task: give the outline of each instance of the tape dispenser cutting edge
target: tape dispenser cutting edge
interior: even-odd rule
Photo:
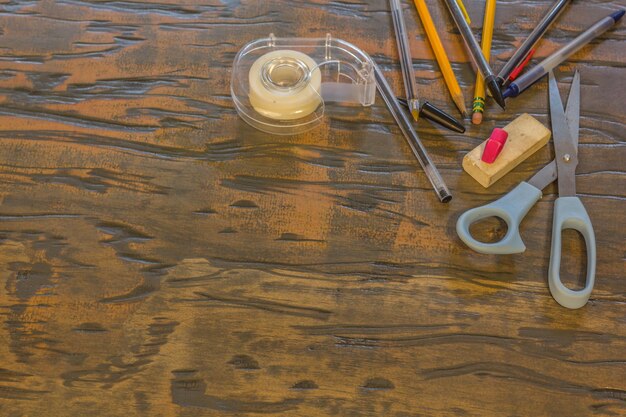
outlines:
[[[271,33],[268,38],[255,40],[245,45],[235,57],[231,79],[231,94],[238,113],[247,123],[260,130],[275,134],[296,134],[311,129],[320,123],[325,111],[325,102],[338,102],[369,106],[374,103],[376,91],[373,63],[368,54],[351,44],[328,35],[324,38],[277,38]]]

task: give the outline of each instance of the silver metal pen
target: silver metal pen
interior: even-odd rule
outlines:
[[[436,167],[430,158],[427,151],[421,142],[414,128],[410,119],[402,109],[384,75],[376,63],[374,63],[374,72],[378,90],[381,94],[388,108],[408,143],[414,155],[422,167],[425,173],[441,202],[448,203],[452,198],[450,192]]]
[[[446,0],[445,2],[461,34],[472,59],[483,77],[484,81],[492,96],[501,108],[505,109],[505,104],[500,87],[496,80],[496,77],[483,54],[479,44],[474,37],[470,27],[465,19],[462,11],[456,0]]]

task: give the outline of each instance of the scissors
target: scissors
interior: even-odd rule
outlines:
[[[575,180],[575,170],[578,162],[577,155],[579,124],[580,94],[580,77],[578,71],[574,75],[567,104],[567,111],[564,110],[554,74],[550,70],[549,79],[550,112],[555,153],[555,159],[539,171],[527,181],[520,184],[503,197],[487,205],[468,210],[459,217],[456,226],[457,233],[463,242],[472,249],[480,253],[497,254],[511,254],[524,252],[526,248],[519,234],[519,225],[532,206],[542,197],[542,189],[558,178],[558,187],[559,195],[554,204],[551,250],[548,276],[549,288],[554,299],[562,306],[573,309],[582,307],[587,303],[594,285],[596,264],[596,249],[595,236],[590,219],[580,199],[576,197]],[[561,234],[564,229],[573,229],[579,231],[583,237],[586,245],[587,259],[586,286],[580,290],[571,290],[564,285],[560,278],[561,250]],[[508,229],[503,239],[494,243],[483,243],[474,239],[469,230],[470,225],[477,221],[489,217],[498,217],[506,222]]]

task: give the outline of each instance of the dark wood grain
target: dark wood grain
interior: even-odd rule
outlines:
[[[500,111],[490,104],[482,127],[469,126],[466,135],[448,133],[423,121],[417,130],[455,195],[449,206],[439,203],[380,98],[370,109],[335,109],[322,126],[303,135],[280,137],[258,132],[239,119],[229,95],[230,66],[237,51],[248,41],[269,35],[319,37],[329,32],[364,49],[378,61],[397,92],[403,91],[387,1],[175,1],[4,1],[0,9],[0,416],[394,416],[626,416],[626,285],[625,281],[626,213],[624,110],[625,25],[621,23],[559,66],[558,78],[568,84],[575,68],[582,76],[581,129],[577,189],[591,217],[598,242],[597,282],[589,305],[574,311],[557,306],[546,285],[552,212],[557,190],[553,184],[523,222],[524,254],[506,256],[478,255],[463,245],[453,229],[461,212],[497,198],[552,159],[552,146],[545,147],[487,191],[461,170],[461,158],[497,127],[526,111],[548,124],[546,82],[541,82]],[[499,69],[552,1],[498,2],[492,64]],[[420,93],[438,106],[455,111],[412,4],[404,2]],[[590,24],[624,4],[617,1],[581,1],[572,3],[541,43],[535,59],[543,58]],[[428,3],[469,104],[475,77],[460,39],[442,2]],[[584,247],[574,233],[567,233],[568,269],[574,287],[584,272]],[[478,36],[484,2],[465,0]],[[491,222],[482,229],[487,236],[501,234],[500,225]]]

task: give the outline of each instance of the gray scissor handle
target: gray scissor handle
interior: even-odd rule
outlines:
[[[554,299],[561,305],[567,308],[575,309],[585,306],[591,294],[594,285],[596,264],[596,244],[594,231],[589,216],[582,203],[578,197],[558,197],[555,203],[553,220],[552,243],[548,278],[550,291]],[[576,291],[568,288],[563,284],[560,278],[561,252],[561,234],[564,229],[573,229],[579,231],[585,240],[587,255],[587,270],[585,287],[581,290]]]
[[[480,253],[495,254],[511,254],[524,252],[526,248],[519,234],[519,224],[530,209],[542,196],[541,190],[525,182],[521,182],[517,187],[499,199],[487,205],[471,209],[462,214],[457,221],[456,230],[461,240],[472,249]],[[488,217],[497,217],[502,219],[506,222],[508,230],[503,239],[494,243],[482,243],[472,237],[469,228],[471,224]]]

